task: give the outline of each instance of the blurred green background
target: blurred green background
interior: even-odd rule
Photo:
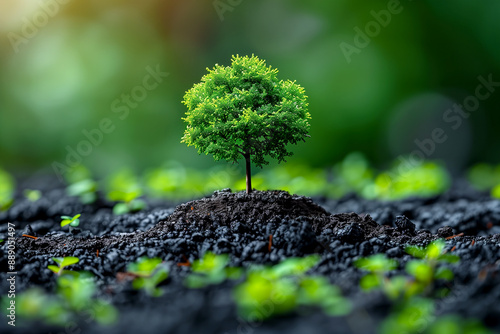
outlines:
[[[52,170],[53,162],[67,164],[68,151],[82,149],[81,162],[102,176],[126,166],[140,172],[174,159],[185,166],[202,169],[220,164],[179,142],[185,127],[181,119],[186,111],[181,102],[184,93],[216,63],[229,65],[232,54],[249,55],[253,53],[280,70],[280,78],[295,80],[307,90],[312,118],[310,139],[294,148],[295,155],[289,160],[295,163],[319,168],[331,166],[353,151],[361,152],[380,168],[389,168],[392,160],[419,148],[414,141],[430,138],[434,129],[442,128],[448,140],[436,145],[435,151],[425,157],[432,160],[443,160],[451,171],[459,171],[477,161],[498,162],[500,87],[454,129],[443,118],[445,111],[474,93],[480,83],[479,76],[500,82],[500,2],[493,0],[474,2],[465,0],[441,1],[402,1],[384,25],[371,23],[395,1],[366,0],[362,1],[230,0],[205,1],[183,0],[104,1],[96,0],[19,0],[0,2],[0,29],[2,36],[0,47],[0,166],[10,171]],[[102,126],[103,119],[108,133],[93,136],[97,144],[87,147],[82,142],[88,140],[84,134]],[[370,36],[363,47],[356,46],[357,27],[366,33],[367,23]],[[156,84],[154,80],[143,82],[150,72],[158,69],[169,74]],[[342,42],[357,48],[355,52],[346,58]],[[129,104],[121,99],[132,94]]]

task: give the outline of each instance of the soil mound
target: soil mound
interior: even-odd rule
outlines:
[[[331,215],[327,211],[313,202],[310,198],[296,195],[291,195],[285,191],[254,191],[248,195],[244,190],[233,194],[229,188],[221,191],[217,191],[210,197],[192,201],[177,206],[172,215],[168,217],[168,222],[173,222],[178,223],[189,222],[197,224],[209,224],[215,221],[221,225],[229,226],[231,222],[238,221],[243,222],[251,219],[254,221],[259,220],[263,221],[270,220],[276,217],[286,217],[290,218],[307,217],[313,219],[323,219]]]

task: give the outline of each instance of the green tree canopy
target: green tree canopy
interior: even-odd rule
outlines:
[[[239,158],[244,157],[246,161],[247,173],[247,192],[251,192],[250,173],[250,160],[260,167],[268,163],[266,156],[277,159],[280,163],[293,153],[287,150],[288,143],[295,143],[308,137],[310,115],[307,110],[308,104],[304,89],[294,81],[277,79],[278,70],[266,65],[265,61],[255,56],[233,56],[231,66],[226,67],[216,64],[213,69],[207,69],[209,73],[203,76],[201,83],[196,84],[185,94],[183,103],[189,108],[184,119],[187,125],[182,141],[188,145],[197,148],[199,153],[212,154],[215,160],[225,160],[231,162],[237,162]]]

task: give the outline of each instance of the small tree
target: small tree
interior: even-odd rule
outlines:
[[[189,108],[184,119],[187,125],[182,141],[188,145],[197,148],[199,153],[212,154],[215,160],[224,160],[235,163],[242,155],[246,163],[246,192],[251,193],[251,160],[259,167],[268,164],[265,157],[277,158],[278,162],[285,161],[285,157],[293,155],[286,148],[287,144],[305,140],[308,135],[310,115],[307,110],[308,104],[304,89],[293,81],[277,80],[278,70],[267,66],[264,61],[255,56],[232,56],[232,66],[226,67],[217,65],[203,77],[201,83],[196,84],[185,94],[183,103]]]

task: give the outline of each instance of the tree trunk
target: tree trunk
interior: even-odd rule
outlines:
[[[251,162],[250,155],[251,154],[247,153],[243,156],[245,157],[246,165],[246,193],[249,194],[252,192],[251,177]]]

